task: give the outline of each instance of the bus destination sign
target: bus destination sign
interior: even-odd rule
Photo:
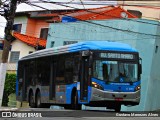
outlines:
[[[134,55],[132,54],[116,53],[100,53],[100,57],[103,58],[112,58],[115,59],[113,58],[118,59],[134,59]]]

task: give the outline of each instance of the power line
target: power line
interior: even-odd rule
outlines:
[[[60,38],[68,40],[78,40],[78,41],[83,39],[71,38],[67,37],[57,36],[50,34],[48,34],[49,37],[58,38]],[[146,39],[144,40],[149,39],[153,39],[150,37],[141,37],[139,38],[132,39],[134,38],[130,39],[133,40],[141,40]],[[128,40],[128,38],[126,39],[123,38],[123,40],[116,40],[119,41],[124,41]],[[113,31],[112,30],[112,32],[113,32]],[[136,36],[135,35],[135,37],[136,37]],[[112,41],[112,40],[111,39],[111,41]]]
[[[95,25],[116,30],[118,31],[121,31],[121,32],[134,33],[134,34],[140,34],[140,35],[149,35],[149,36],[153,36],[153,37],[160,37],[160,35],[153,35],[154,34],[140,33],[140,32],[130,31],[130,30],[123,30],[124,29],[114,28],[115,27],[107,26],[102,24],[96,23],[95,22],[91,22],[91,21],[84,21],[84,20],[78,19],[79,20],[83,22],[90,23],[90,24],[94,24]],[[36,5],[35,6],[42,8],[42,9],[49,10],[49,9]],[[73,16],[65,15],[69,17],[72,17]],[[30,5],[33,5],[34,6],[34,4],[30,3]],[[40,0],[41,2],[42,0]],[[73,17],[73,18],[75,18]],[[28,3],[27,4],[28,4]],[[76,18],[77,19],[77,18]]]
[[[121,18],[113,15],[101,13],[96,12],[89,10],[85,9],[86,12],[94,13],[98,15],[109,16],[117,18]],[[67,6],[69,5],[60,4],[56,2],[47,2],[43,0],[39,0],[42,2],[50,3],[62,6],[67,7],[68,7],[78,10],[82,10],[80,9],[75,7]],[[159,24],[150,23],[148,22],[140,21],[136,19],[132,20],[132,19],[123,18],[123,20],[131,21],[143,23],[149,24],[156,25],[160,26]],[[65,15],[66,15],[66,14],[65,13]],[[72,16],[71,15],[71,17],[72,17]],[[75,16],[75,18],[76,18],[76,17]]]

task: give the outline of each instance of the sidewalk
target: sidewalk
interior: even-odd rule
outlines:
[[[0,107],[0,111],[18,111],[19,108],[6,107]]]

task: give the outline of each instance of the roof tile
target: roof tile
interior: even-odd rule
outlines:
[[[15,38],[33,47],[36,47],[37,45],[45,48],[46,46],[46,42],[47,40],[41,38],[37,38],[32,36],[21,34],[17,32],[14,32],[13,35]]]

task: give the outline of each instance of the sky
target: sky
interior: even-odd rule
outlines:
[[[43,9],[34,6],[30,6],[25,4],[26,3],[22,3],[18,5],[17,8],[16,12],[28,11],[32,11],[41,10]],[[4,30],[6,23],[6,21],[4,17],[0,16],[0,38],[3,38],[4,36]],[[88,3],[97,3],[97,2],[98,1],[98,3],[106,4],[114,5],[118,2],[113,1],[109,1],[109,4],[108,2],[104,0],[105,1],[99,1],[83,0],[83,2]],[[71,9],[69,8],[68,8],[56,5],[46,4],[45,7],[48,9],[54,9],[52,8],[57,9]],[[81,1],[79,0],[45,0],[47,1],[62,2],[71,2],[69,1],[76,2],[80,2],[81,4]],[[85,5],[85,8],[90,8],[101,7],[105,5],[95,5],[97,6],[93,5]],[[78,8],[82,8],[83,10],[83,5],[78,5],[72,4],[70,3],[72,7]],[[43,7],[44,7],[44,4],[45,3],[41,3],[41,5],[39,2],[39,5]],[[38,0],[28,0],[31,1],[40,1]]]
[[[4,30],[6,23],[6,21],[4,17],[0,16],[0,38],[3,38],[4,34]]]

